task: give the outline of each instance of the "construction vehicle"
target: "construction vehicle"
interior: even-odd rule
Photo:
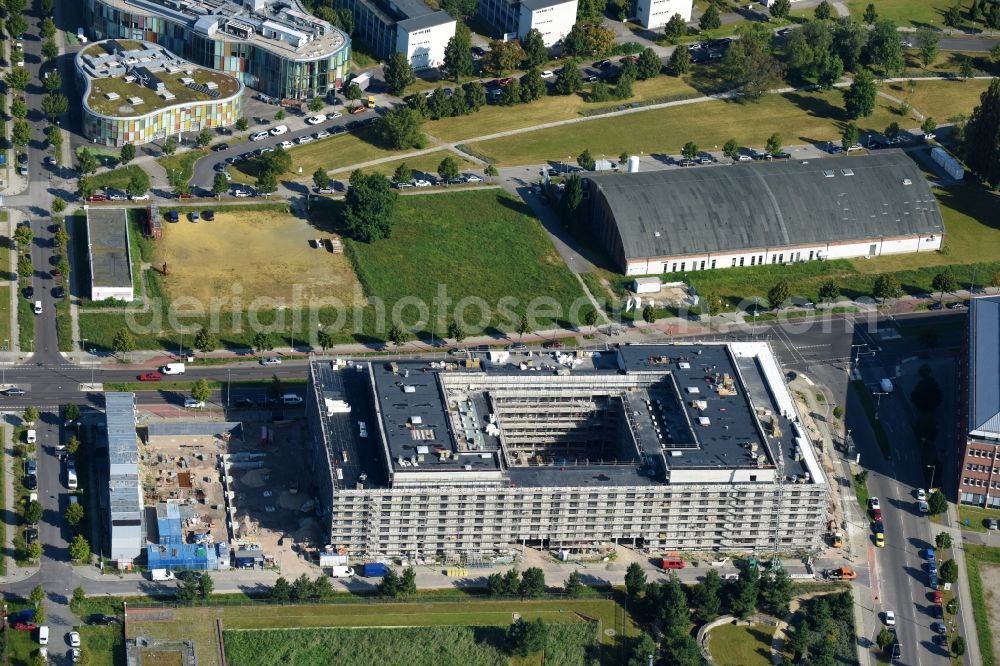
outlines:
[[[375,97],[373,96],[368,96],[367,99],[367,108],[371,109],[375,109],[376,107],[375,101]]]
[[[841,567],[834,569],[829,569],[824,571],[824,577],[830,580],[855,580],[857,577],[857,573],[849,567]]]
[[[843,547],[844,541],[843,534],[839,531],[833,531],[830,535],[831,544],[834,548],[838,548]]]

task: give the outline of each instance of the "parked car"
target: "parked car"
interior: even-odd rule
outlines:
[[[551,349],[559,349],[563,347],[563,345],[560,341],[556,340],[552,340],[544,343],[542,348]]]
[[[163,377],[162,373],[158,372],[150,372],[144,373],[138,376],[139,381],[160,381]]]
[[[167,211],[167,218],[168,222],[175,223],[179,221],[179,215],[178,211],[174,210]]]
[[[465,182],[470,183],[478,183],[484,180],[476,174],[469,174],[465,176]]]
[[[308,118],[307,118],[305,122],[310,125],[316,125],[326,121],[328,117],[324,114],[317,114]]]
[[[316,133],[313,135],[315,139],[321,139],[326,138],[330,136],[329,132],[325,130],[320,130],[320,131]]]
[[[200,214],[196,211],[192,211],[188,213],[188,217],[191,222],[196,223],[200,218]]]
[[[145,201],[150,200],[150,196],[147,192],[139,195],[133,195],[130,197],[132,201]]]
[[[211,150],[215,152],[220,152],[228,149],[229,145],[226,143],[220,143],[212,146]],[[265,132],[258,132],[251,136],[250,139],[255,141],[260,139],[256,138],[259,134],[264,134],[264,136],[259,138],[265,138],[268,134]]]
[[[429,181],[422,179],[416,179],[412,182],[414,186],[420,188],[429,187],[432,185]]]
[[[916,491],[916,497],[918,501],[927,501],[927,495],[926,490],[922,488],[918,488]]]
[[[869,508],[873,510],[880,510],[880,501],[878,497],[871,497],[869,500]]]
[[[884,614],[884,622],[887,627],[891,627],[895,626],[896,622],[894,611],[890,610],[886,610]]]
[[[280,365],[282,361],[280,357],[265,357],[260,359],[260,364],[264,366],[271,366]]]
[[[95,202],[102,202],[107,201],[107,197],[102,194],[92,194],[88,201]]]
[[[202,214],[202,218],[206,221],[213,221],[214,219],[214,211],[212,210],[205,210]]]
[[[192,398],[186,398],[184,402],[184,407],[190,409],[200,409],[205,407],[206,403],[203,401]]]

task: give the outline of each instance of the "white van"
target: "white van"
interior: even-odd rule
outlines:
[[[300,404],[304,401],[302,397],[296,394],[284,394],[281,400],[284,405],[296,405]]]
[[[270,132],[272,136],[278,136],[284,134],[288,132],[288,127],[285,125],[279,125],[272,128],[271,127]]]
[[[29,429],[26,433],[26,441],[29,445],[37,442],[37,431],[33,429]]]
[[[336,578],[345,578],[352,577],[354,573],[352,568],[347,566],[333,566],[331,573],[331,577]]]
[[[40,315],[43,311],[42,307],[42,303],[39,299],[34,302],[33,310],[35,315]]]
[[[151,579],[154,581],[164,581],[173,580],[175,577],[172,571],[165,569],[152,569],[150,571]]]
[[[169,363],[161,368],[161,373],[168,375],[177,375],[185,373],[186,367],[184,363]]]
[[[78,479],[76,471],[74,467],[67,467],[67,488],[71,490],[76,490],[78,487]]]
[[[80,42],[84,44],[88,42],[88,38],[86,36],[82,27],[78,27],[76,34],[77,38]]]
[[[47,625],[42,625],[38,627],[38,643],[43,646],[48,644],[49,638],[49,629]]]

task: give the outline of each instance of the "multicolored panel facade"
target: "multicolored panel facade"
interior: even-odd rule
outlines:
[[[106,116],[95,113],[84,104],[83,133],[90,140],[103,145],[120,147],[127,143],[138,145],[164,139],[168,136],[176,136],[180,133],[196,133],[206,129],[233,126],[242,115],[243,89],[242,85],[238,94],[226,100],[188,103],[135,117],[122,117]]]

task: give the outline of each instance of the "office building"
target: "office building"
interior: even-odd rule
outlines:
[[[404,53],[413,68],[417,70],[436,67],[443,64],[445,47],[455,33],[456,21],[444,11],[433,9],[421,0],[336,0],[335,5],[338,9],[347,9],[351,11],[355,21],[355,34],[358,39],[368,45],[373,55],[380,60],[387,60],[395,52]]]
[[[1000,296],[975,298],[970,301],[966,352],[961,358],[958,384],[960,392],[958,401],[961,411],[959,440],[960,458],[958,493],[960,503],[990,508],[1000,508]]]
[[[576,23],[578,0],[480,0],[477,4],[477,18],[490,29],[491,35],[498,38],[521,39],[525,38],[531,29],[538,29],[546,46],[554,46],[562,41]]]
[[[313,442],[313,470],[328,544],[364,556],[460,557],[505,550],[516,544],[548,549],[584,550],[615,544],[650,550],[751,552],[756,550],[807,551],[817,546],[826,521],[829,487],[773,353],[765,342],[697,345],[633,345],[592,353],[519,354],[492,352],[464,360],[357,363],[312,362],[307,406]]]
[[[645,28],[654,30],[663,28],[675,14],[679,14],[685,22],[690,22],[692,18],[693,0],[637,0],[635,7],[635,20]]]

